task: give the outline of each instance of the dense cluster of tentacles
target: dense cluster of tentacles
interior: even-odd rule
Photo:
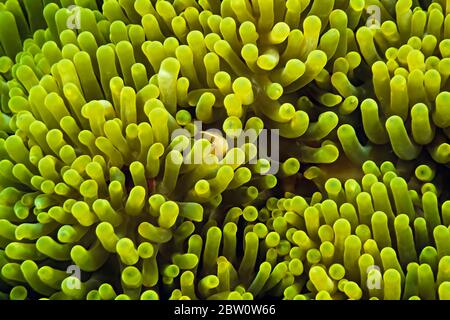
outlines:
[[[0,0],[0,299],[216,299],[247,300],[271,297],[281,299],[450,299],[450,197],[446,182],[450,160],[450,19],[448,1],[379,0]]]

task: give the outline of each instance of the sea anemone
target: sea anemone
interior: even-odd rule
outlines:
[[[92,300],[153,299],[218,299],[245,300],[265,298],[291,299],[450,299],[450,202],[444,182],[448,174],[450,119],[447,113],[450,99],[448,88],[450,45],[445,0],[422,6],[416,1],[206,0],[98,0],[0,0],[0,299],[87,299]],[[374,7],[379,9],[379,28],[365,24]]]

